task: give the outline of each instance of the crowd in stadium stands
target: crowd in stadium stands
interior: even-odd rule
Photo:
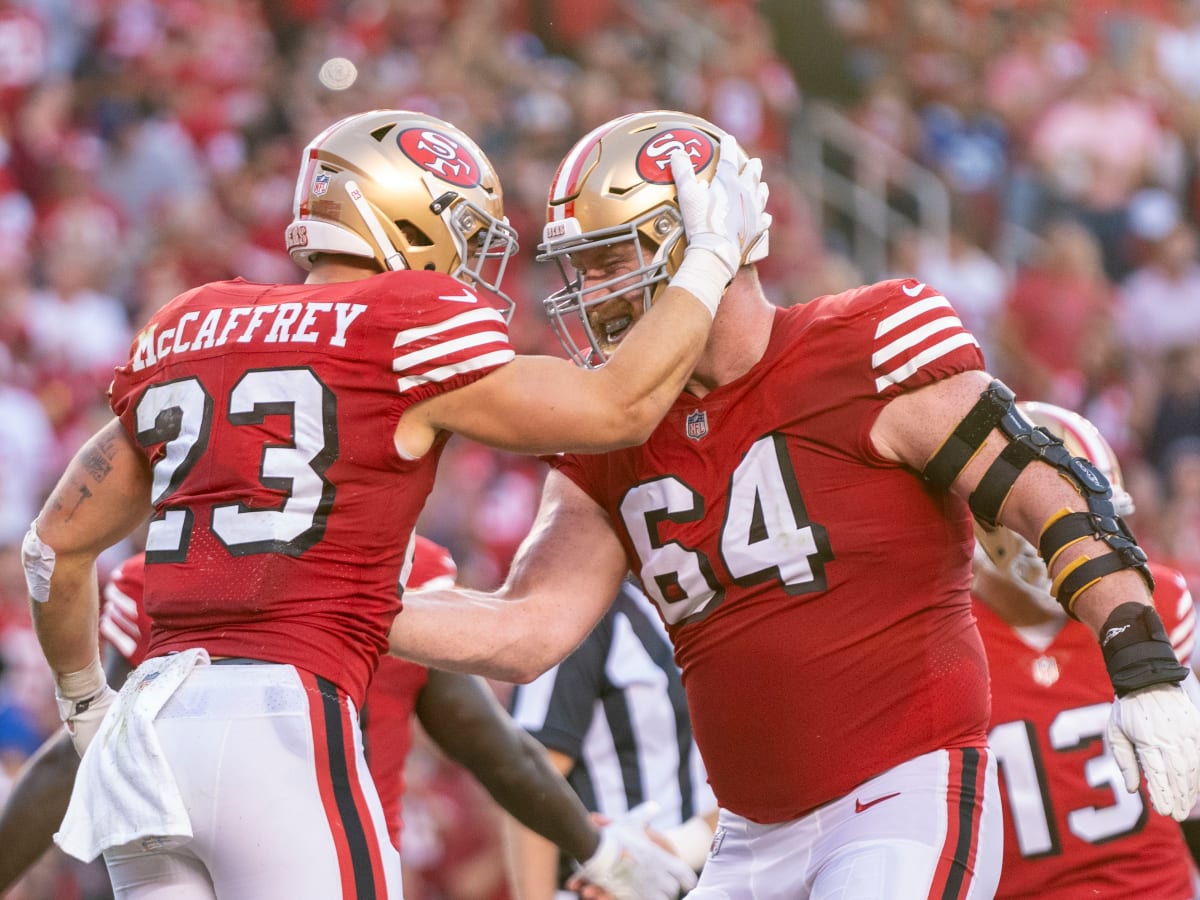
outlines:
[[[103,393],[132,336],[155,308],[196,283],[238,275],[261,281],[301,280],[283,247],[296,163],[305,139],[342,115],[378,107],[418,108],[450,120],[478,139],[503,177],[507,215],[522,235],[522,252],[505,285],[521,300],[512,328],[518,350],[560,352],[539,308],[557,276],[534,261],[547,188],[561,155],[584,131],[625,111],[664,107],[694,111],[734,133],[771,174],[772,255],[760,268],[768,296],[785,306],[863,281],[849,236],[810,209],[793,145],[812,103],[831,103],[870,134],[940,176],[953,198],[951,238],[933,242],[918,226],[892,240],[887,274],[914,274],[949,296],[986,350],[988,367],[1022,395],[1074,408],[1099,425],[1119,454],[1138,507],[1131,524],[1152,557],[1182,570],[1200,588],[1200,0],[513,0],[0,0],[0,783],[57,725],[51,681],[29,627],[18,545],[55,475],[108,412]],[[452,440],[420,531],[453,550],[466,586],[497,584],[535,508],[543,464]],[[412,899],[505,896],[494,820],[479,791],[428,752],[414,758],[406,840]],[[107,897],[103,866],[81,867],[54,852],[12,897],[26,900]],[[316,78],[324,59],[353,59],[359,77],[345,90],[328,90]],[[112,565],[135,546],[114,549]]]

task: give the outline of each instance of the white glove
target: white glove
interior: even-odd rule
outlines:
[[[592,856],[576,868],[575,878],[604,889],[616,900],[675,900],[682,893],[694,887],[697,881],[696,873],[683,861],[653,842],[645,831],[646,820],[654,815],[657,808],[654,803],[644,803],[630,811],[627,815],[600,829],[600,845]]]
[[[725,288],[749,256],[756,260],[765,256],[765,243],[772,218],[764,209],[770,190],[761,180],[761,160],[747,160],[732,136],[725,133],[721,139],[717,168],[712,180],[706,183],[697,179],[690,158],[681,150],[674,151],[669,158],[687,243],[684,258],[670,283],[695,295],[714,314]]]
[[[58,676],[56,686],[56,702],[59,715],[71,737],[75,749],[81,758],[98,731],[107,711],[118,694],[106,682],[102,668],[97,658],[87,669]]]
[[[1108,743],[1130,793],[1137,792],[1144,771],[1152,805],[1157,812],[1181,821],[1187,817],[1200,795],[1200,712],[1182,687],[1176,684],[1158,684],[1132,692],[1114,701],[1107,730]]]

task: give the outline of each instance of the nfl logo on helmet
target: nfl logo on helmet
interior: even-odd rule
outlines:
[[[688,438],[698,441],[706,436],[708,432],[707,413],[703,410],[695,410],[687,416],[686,423],[686,434]]]
[[[323,172],[318,172],[314,177],[312,187],[312,193],[316,196],[324,195],[327,191],[331,180],[330,174]]]

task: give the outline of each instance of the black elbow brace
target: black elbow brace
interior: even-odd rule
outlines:
[[[1182,682],[1189,670],[1178,661],[1161,620],[1154,607],[1135,602],[1126,602],[1115,608],[1106,620],[1100,632],[1100,643],[1109,676],[1118,698],[1139,689],[1158,684]]]
[[[1034,460],[1041,460],[1057,469],[1087,502],[1088,512],[1062,511],[1050,519],[1040,535],[1038,549],[1049,570],[1063,549],[1089,537],[1104,543],[1108,552],[1094,559],[1082,554],[1054,580],[1053,593],[1070,615],[1076,598],[1102,576],[1127,568],[1136,569],[1153,591],[1153,582],[1144,553],[1112,504],[1112,488],[1103,474],[1086,458],[1072,457],[1060,440],[1043,429],[1035,428],[1017,409],[1013,392],[998,379],[993,382],[929,461],[922,474],[927,481],[948,490],[993,430],[999,429],[1009,443],[987,470],[967,501],[974,517],[988,528],[995,527],[1004,504],[1021,472]]]

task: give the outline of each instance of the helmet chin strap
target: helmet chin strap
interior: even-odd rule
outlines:
[[[395,271],[409,268],[403,257],[386,236],[376,217],[355,181],[347,179],[346,186],[347,194],[363,220],[375,243],[385,255],[384,261],[389,270]]]

